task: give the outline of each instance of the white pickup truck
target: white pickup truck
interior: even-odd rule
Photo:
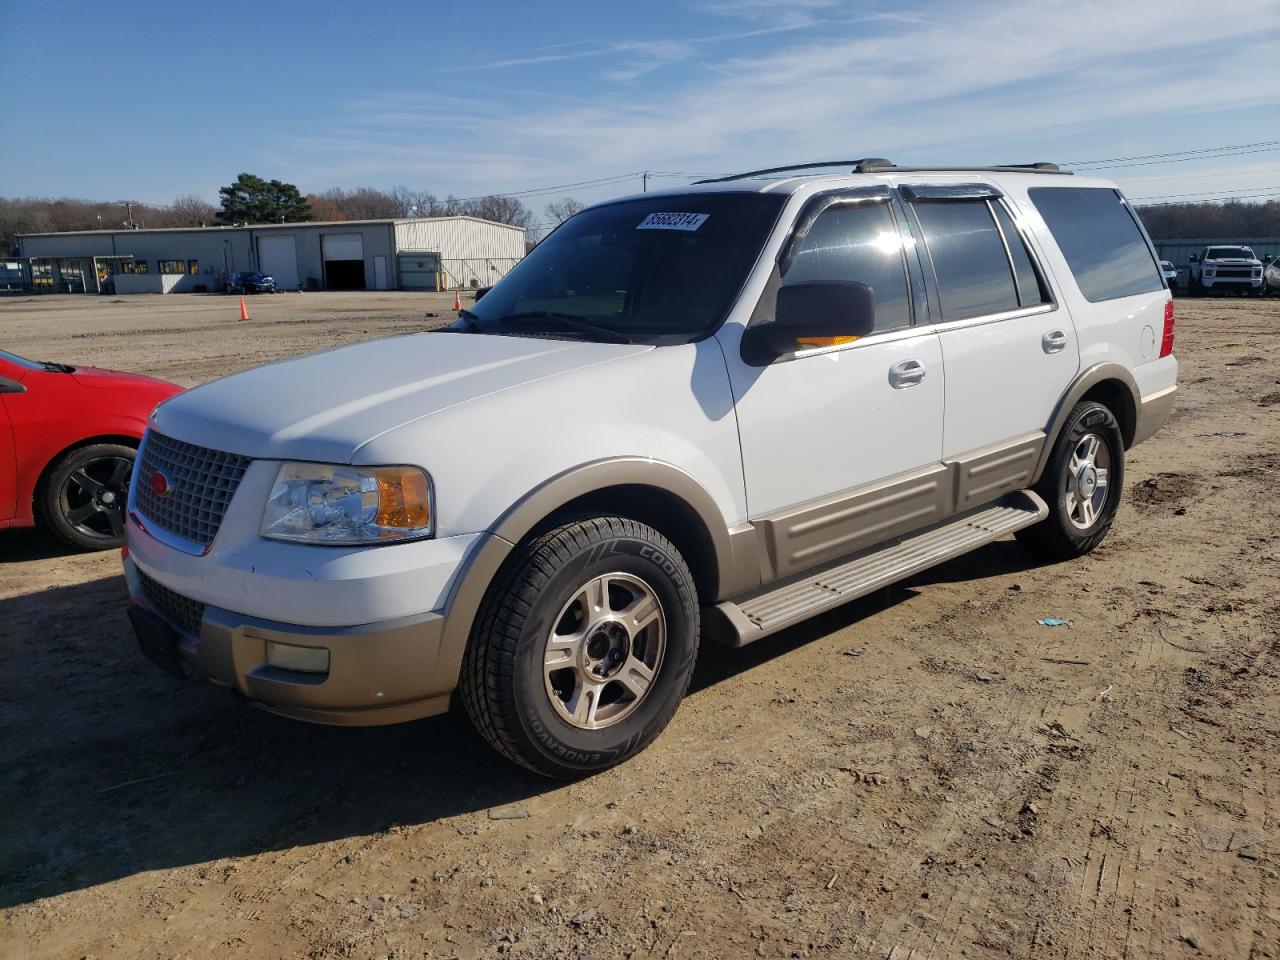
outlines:
[[[1244,246],[1212,245],[1202,249],[1200,254],[1191,254],[1188,275],[1188,291],[1191,296],[1198,296],[1210,291],[1226,291],[1245,292],[1259,297],[1263,292],[1263,265],[1251,248]]]
[[[329,724],[386,724],[444,712],[457,697],[483,735],[507,757],[549,776],[576,777],[627,759],[658,736],[684,696],[703,637],[739,647],[1010,533],[1057,561],[1090,552],[1109,531],[1122,497],[1125,451],[1157,430],[1170,414],[1176,389],[1173,304],[1150,242],[1125,198],[1109,181],[1068,175],[1051,166],[911,169],[872,159],[767,170],[603,203],[569,218],[448,329],[367,342],[252,369],[187,391],[157,408],[142,444],[129,495],[125,568],[140,647],[175,676],[205,676],[280,714]]]

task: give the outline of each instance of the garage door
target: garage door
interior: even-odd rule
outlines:
[[[334,234],[322,236],[322,253],[324,264],[326,290],[357,290],[366,288],[364,264],[363,236],[358,234]]]
[[[435,291],[437,287],[437,272],[439,268],[439,254],[435,252],[412,252],[400,251],[397,256],[397,262],[401,289]]]
[[[258,241],[259,270],[275,279],[277,288],[283,290],[293,290],[299,287],[295,239],[293,235],[283,236],[259,236]]]

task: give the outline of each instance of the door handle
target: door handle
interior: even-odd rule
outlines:
[[[891,386],[896,389],[902,389],[919,383],[925,378],[926,368],[919,360],[907,360],[898,363],[891,367],[889,373],[889,381]]]
[[[1066,348],[1068,340],[1066,333],[1062,330],[1054,330],[1044,334],[1042,341],[1042,349],[1047,354],[1051,354],[1060,352]]]

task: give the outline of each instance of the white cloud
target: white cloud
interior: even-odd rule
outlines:
[[[1053,159],[1035,156],[990,156],[990,142],[1034,144],[1158,114],[1181,120],[1228,106],[1276,103],[1275,45],[1280,37],[1280,10],[1272,0],[1237,0],[1229,17],[1203,17],[1203,7],[1145,0],[1010,4],[989,0],[960,7],[924,7],[893,15],[852,16],[826,0],[712,0],[702,9],[741,20],[752,28],[699,37],[612,41],[527,57],[519,88],[500,95],[408,108],[373,97],[344,123],[343,145],[311,141],[309,167],[319,176],[328,163],[335,179],[352,172],[352,155],[362,154],[364,169],[479,192],[574,180],[641,168],[722,170],[838,155],[888,155],[900,161]],[[535,60],[543,56],[605,58],[604,77],[618,85],[548,102],[539,98]],[[779,41],[764,53],[727,55],[743,48],[726,40],[776,32]],[[685,64],[677,78],[666,70],[661,96],[649,88],[652,75],[674,62]],[[467,138],[450,149],[440,142],[440,134]],[[822,18],[821,30],[806,29]]]

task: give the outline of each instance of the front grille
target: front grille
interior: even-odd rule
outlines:
[[[1251,270],[1248,268],[1219,268],[1217,271],[1217,278],[1247,278],[1251,277]]]
[[[137,569],[143,596],[179,630],[193,637],[199,637],[202,618],[205,608],[204,604],[184,596],[160,584]]]
[[[152,431],[147,434],[140,465],[135,471],[135,502],[139,512],[158,527],[201,546],[208,546],[216,536],[227,507],[251,459],[176,440]],[[151,478],[158,472],[164,476],[168,490],[162,495],[153,490]]]

